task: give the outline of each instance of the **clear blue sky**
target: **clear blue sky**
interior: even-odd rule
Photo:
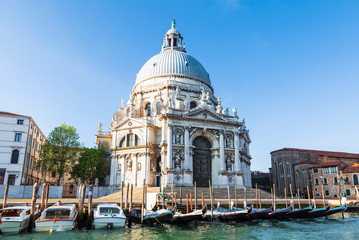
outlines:
[[[327,0],[275,1],[234,0],[158,1],[16,1],[0,1],[0,111],[7,111],[32,116],[46,135],[55,127],[63,123],[75,126],[86,146],[94,146],[97,123],[102,120],[105,131],[109,129],[112,114],[120,107],[121,98],[127,99],[135,81],[136,74],[147,60],[160,51],[163,36],[170,27],[171,19],[175,17],[178,29],[183,35],[188,53],[198,59],[209,72],[216,96],[222,98],[225,107],[237,107],[241,118],[245,117],[251,136],[252,169],[267,171],[270,166],[270,152],[285,147],[290,147],[351,152],[359,152],[359,13],[359,1],[331,1]]]

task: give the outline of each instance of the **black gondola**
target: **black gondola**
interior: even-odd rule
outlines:
[[[218,207],[214,209],[213,210],[213,219],[219,221],[223,222],[238,221],[243,218],[252,211],[252,207],[246,209],[240,210],[232,210],[219,207]],[[207,211],[206,215],[205,216],[205,220],[211,220],[212,215],[211,211]]]
[[[286,217],[295,219],[297,218],[301,218],[306,215],[306,214],[314,209],[314,203],[310,206],[305,208],[299,209],[295,209],[292,211],[287,213]]]
[[[274,211],[274,206],[273,204],[270,208],[262,209],[253,209],[251,213],[250,213],[245,216],[245,220],[254,220],[263,219],[267,218],[268,214]]]
[[[323,214],[321,214],[316,217],[322,217],[331,215],[337,213],[345,211],[347,209],[347,205],[345,203],[345,205],[332,208],[331,207],[328,211],[321,213]]]
[[[264,219],[285,219],[287,214],[288,213],[292,211],[293,209],[292,203],[289,207],[281,209],[276,210],[269,213],[268,214]]]
[[[176,212],[173,216],[169,221],[169,223],[174,224],[181,224],[186,223],[197,220],[203,220],[203,217],[207,210],[207,205],[200,210],[195,211],[190,213],[183,214]]]
[[[311,211],[310,211],[307,213],[301,216],[301,218],[315,218],[323,216],[324,213],[330,210],[331,206],[329,205],[325,206],[327,207],[321,208],[315,208]]]

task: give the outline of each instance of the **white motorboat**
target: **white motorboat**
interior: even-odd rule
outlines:
[[[30,217],[30,213],[31,207],[27,206],[12,206],[14,207],[9,207],[2,209],[0,209],[1,217],[0,229],[1,233],[18,233],[24,231],[28,228]]]
[[[94,225],[95,229],[106,229],[121,228],[125,226],[126,221],[126,217],[122,209],[116,204],[99,204],[96,210],[94,210]]]
[[[50,231],[48,232],[59,231],[66,231],[71,230],[75,228],[78,214],[78,212],[74,204],[65,205],[65,204],[60,206],[52,206],[46,209],[41,215],[38,220],[35,221],[36,227],[36,232],[45,232]]]

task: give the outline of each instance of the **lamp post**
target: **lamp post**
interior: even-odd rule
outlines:
[[[341,172],[340,170],[339,175],[340,173],[339,177],[341,185],[342,191],[342,199],[345,204],[347,200],[347,197],[344,191],[344,178],[342,174],[342,170]]]

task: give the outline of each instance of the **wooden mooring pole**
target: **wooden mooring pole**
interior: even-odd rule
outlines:
[[[258,191],[257,182],[256,185],[256,209],[258,209]]]
[[[180,186],[180,205],[182,205],[182,186]]]
[[[322,184],[321,188],[322,186],[322,190],[323,202],[323,207],[325,207],[325,200],[324,191],[324,187]]]
[[[204,193],[202,191],[202,207],[203,209],[205,205],[204,200]]]
[[[189,201],[188,192],[186,195],[186,213],[189,213]]]
[[[43,182],[42,189],[41,198],[40,213],[42,213],[45,207],[46,190],[46,185],[48,184],[44,183]]]
[[[49,191],[49,186],[50,188],[49,183],[47,183],[46,188],[46,194],[45,205],[45,209],[47,209],[48,205]]]
[[[307,189],[308,201],[309,206],[311,206],[311,198],[309,189],[309,185],[307,185]]]
[[[34,214],[36,209],[36,203],[38,191],[38,183],[35,183],[33,187],[33,191],[31,203],[30,218],[29,222],[28,231],[32,231],[33,227],[35,226],[34,219]]]
[[[274,206],[274,210],[276,210],[276,197],[275,184],[273,184],[273,196]]]
[[[237,211],[237,188],[236,183],[234,186],[235,190],[234,188],[235,194],[235,207]]]
[[[194,184],[194,188],[195,202],[195,210],[197,210],[197,193],[196,180]]]
[[[120,208],[123,209],[123,193],[124,183],[125,182],[121,181],[121,197]]]
[[[212,192],[213,194],[211,186],[211,182],[209,179],[209,188],[211,203],[211,219],[213,222],[213,199]]]
[[[231,203],[230,200],[231,202],[230,193],[230,189],[229,185],[227,185],[227,189],[228,199],[228,208],[232,210],[231,207]]]
[[[298,187],[297,189],[298,201],[298,206],[300,210],[301,208],[301,204],[300,191]]]
[[[6,208],[7,199],[9,187],[9,184],[6,184],[4,196],[3,200],[3,204],[2,208]]]
[[[87,229],[92,229],[92,217],[93,217],[92,213],[92,209],[93,193],[93,185],[91,185],[89,186],[88,199],[88,222]]]
[[[290,192],[293,206],[294,209],[295,207],[294,198],[293,193],[292,186],[290,183]]]
[[[133,184],[131,184],[130,191],[130,202],[128,214],[127,220],[128,218],[128,227],[131,227],[132,225],[132,217],[131,213],[132,215],[133,201]]]
[[[288,207],[287,196],[287,192],[285,187],[284,189],[285,197],[285,201],[286,209]]]
[[[129,184],[128,182],[126,189],[125,204],[125,211],[127,214],[128,209],[128,205],[129,193]]]
[[[192,202],[193,204],[192,192],[190,192],[190,209],[192,213],[193,209],[193,205]]]
[[[143,223],[144,211],[144,205],[145,191],[145,179],[143,179],[143,187],[142,196],[142,200],[141,215],[141,223]]]
[[[261,197],[261,193],[260,188],[258,192],[259,194],[259,208],[262,209],[262,202]]]

